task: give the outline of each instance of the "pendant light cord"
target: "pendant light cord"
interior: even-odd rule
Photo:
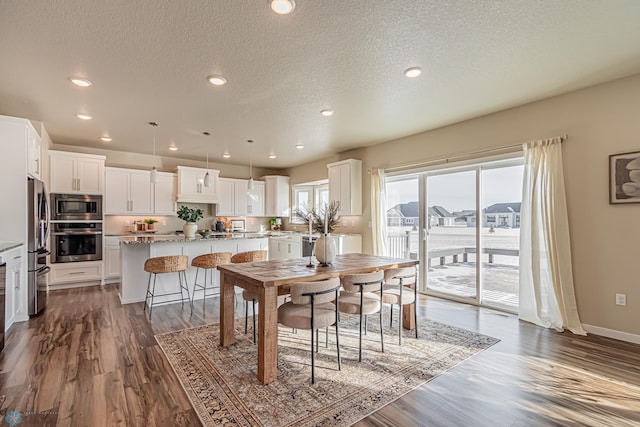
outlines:
[[[153,128],[153,157],[155,157],[156,139],[156,127],[158,126],[157,122],[149,122],[149,126],[150,124]]]

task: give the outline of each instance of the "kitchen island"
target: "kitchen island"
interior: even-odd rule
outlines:
[[[218,252],[227,252],[236,253],[254,250],[266,250],[268,246],[268,239],[266,235],[261,233],[227,233],[213,235],[209,238],[202,238],[198,236],[194,239],[187,239],[182,235],[143,235],[119,237],[120,249],[121,272],[120,297],[122,304],[141,302],[145,300],[146,291],[149,275],[143,268],[146,259],[154,257],[173,255],[187,255],[189,259],[189,266],[194,257],[204,254]],[[175,292],[178,287],[178,278],[176,274],[162,274],[157,276],[156,285],[157,294]],[[196,269],[190,266],[186,273],[190,297],[193,291]],[[213,280],[214,292],[219,292],[219,272],[213,271]],[[158,303],[172,299],[172,297],[156,297],[154,302]],[[195,298],[200,299],[204,297],[201,291],[196,293]],[[202,273],[198,277],[199,283],[204,277]]]

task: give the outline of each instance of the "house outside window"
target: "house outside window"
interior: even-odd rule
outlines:
[[[494,223],[496,222],[496,218],[495,215],[487,215],[486,219],[487,223]]]

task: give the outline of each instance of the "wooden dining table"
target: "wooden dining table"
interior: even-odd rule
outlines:
[[[277,379],[277,354],[278,334],[277,295],[288,295],[290,285],[295,283],[321,280],[351,274],[368,273],[393,268],[414,266],[419,261],[355,253],[338,255],[330,265],[323,266],[314,261],[314,265],[308,268],[309,258],[300,258],[285,260],[276,260],[248,263],[221,265],[217,267],[220,273],[221,298],[220,311],[220,343],[224,348],[235,343],[235,301],[234,286],[240,287],[258,296],[258,380],[264,384],[271,383]],[[414,329],[414,305],[410,304],[404,309],[403,324],[406,329]]]

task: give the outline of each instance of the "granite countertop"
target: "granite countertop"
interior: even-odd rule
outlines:
[[[22,243],[18,242],[0,242],[0,253],[22,246]]]
[[[204,238],[199,235],[192,239],[188,239],[183,235],[146,235],[128,236],[120,237],[119,241],[124,244],[147,244],[167,242],[175,242],[185,243],[207,241],[215,241],[235,239],[253,239],[264,238],[269,237],[263,233],[220,233],[216,234],[212,234],[209,238]]]

